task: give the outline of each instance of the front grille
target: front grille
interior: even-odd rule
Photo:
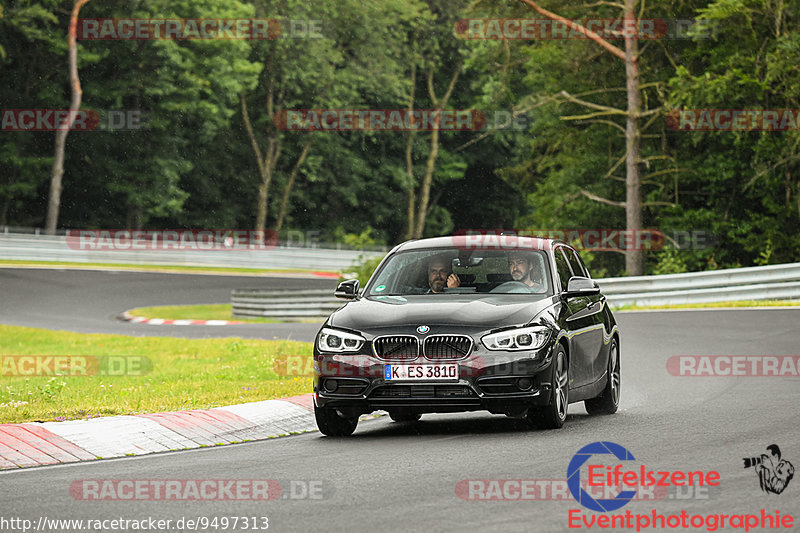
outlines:
[[[466,357],[471,350],[473,342],[470,337],[462,335],[435,335],[425,339],[423,349],[426,358],[434,360],[449,359],[460,359]]]
[[[385,386],[376,388],[369,397],[394,398],[419,398],[442,397],[474,397],[475,395],[471,388],[461,385],[397,385],[393,386]]]
[[[419,354],[419,342],[416,337],[407,335],[400,335],[396,336],[389,336],[379,337],[373,340],[373,349],[376,356],[383,359],[392,360],[412,360],[417,358]]]

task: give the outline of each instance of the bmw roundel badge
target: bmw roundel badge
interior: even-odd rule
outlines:
[[[425,325],[421,325],[417,327],[416,331],[421,334],[425,334],[429,332],[430,330],[431,329],[427,326]]]

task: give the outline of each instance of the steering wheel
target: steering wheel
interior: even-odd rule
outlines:
[[[503,283],[489,291],[491,293],[531,293],[532,289],[526,284],[522,282],[518,281],[508,281]]]

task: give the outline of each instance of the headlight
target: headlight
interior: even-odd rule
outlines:
[[[549,329],[544,326],[534,326],[528,327],[513,329],[487,335],[481,338],[481,341],[488,350],[501,350],[510,351],[533,350],[540,348],[544,345],[549,336]]]
[[[318,337],[317,344],[319,350],[325,352],[348,353],[355,353],[359,351],[366,341],[359,335],[328,328],[323,328]]]

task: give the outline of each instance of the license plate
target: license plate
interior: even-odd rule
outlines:
[[[384,367],[384,376],[386,381],[412,381],[423,380],[427,381],[431,380],[438,381],[458,381],[458,364],[429,364],[407,365],[400,365],[386,364]]]

